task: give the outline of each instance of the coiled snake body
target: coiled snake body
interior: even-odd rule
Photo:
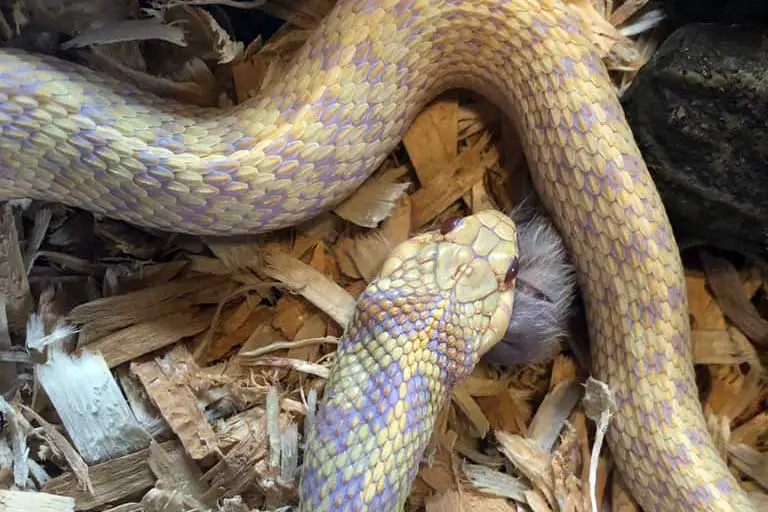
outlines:
[[[713,447],[697,395],[692,363],[684,279],[677,247],[662,204],[632,136],[604,66],[565,4],[554,0],[340,0],[280,80],[256,98],[231,110],[201,109],[151,96],[123,83],[63,61],[12,50],[0,51],[0,199],[27,197],[62,202],[143,226],[199,234],[257,233],[290,226],[330,208],[349,195],[394,148],[417,113],[440,92],[457,87],[473,89],[497,103],[517,124],[536,188],[573,256],[587,311],[593,355],[593,374],[612,388],[618,405],[607,436],[616,464],[634,496],[646,510],[753,510],[750,502]],[[493,322],[479,313],[495,314],[490,305],[465,306],[469,287],[449,287],[447,297],[424,295],[409,279],[424,284],[439,279],[441,270],[488,263],[465,237],[466,227],[457,230],[453,257],[423,254],[419,264],[387,282],[388,294],[362,298],[352,327],[344,339],[306,456],[302,507],[306,510],[382,510],[400,505],[409,489],[428,436],[421,430],[433,420],[442,396],[486,342],[476,331],[503,319],[506,291],[485,289],[502,309]],[[486,236],[495,233],[493,224],[473,216],[466,224]],[[514,251],[514,241],[493,234],[493,240]],[[433,354],[437,341],[451,339],[445,353]],[[356,399],[341,404],[335,392],[345,392]],[[357,351],[365,356],[356,363],[342,355]],[[418,272],[435,273],[432,281]],[[446,318],[436,324],[439,309]]]

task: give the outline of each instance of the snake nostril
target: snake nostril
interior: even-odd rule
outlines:
[[[519,259],[516,255],[511,262],[505,275],[504,280],[504,284],[508,286],[515,280],[518,274],[519,270]]]
[[[451,232],[463,222],[463,219],[460,217],[449,217],[441,224],[440,229],[440,234],[445,235]]]

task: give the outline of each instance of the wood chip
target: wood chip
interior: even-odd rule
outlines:
[[[59,496],[46,493],[0,490],[0,509],[4,512],[28,512],[32,510],[36,512],[74,512],[75,508],[75,500],[69,497]]]
[[[196,366],[191,355],[183,345],[176,345],[159,358],[133,361],[130,365],[131,372],[140,380],[146,391],[184,447],[191,458],[197,461],[210,461],[218,451],[216,436],[205,415],[198,405],[197,398],[185,379],[189,371]]]
[[[84,352],[74,358],[54,346],[47,362],[36,366],[41,387],[50,399],[79,454],[90,464],[118,457],[148,446],[150,439],[137,422],[122,393],[103,358],[99,354]]]
[[[43,486],[43,491],[48,493],[75,498],[75,510],[89,510],[130,497],[147,490],[153,486],[157,478],[151,469],[149,462],[150,450],[147,448],[131,454],[109,460],[89,467],[89,471],[93,489],[92,493],[83,490],[72,473],[66,473],[50,480]],[[183,452],[180,444],[174,441],[160,444],[163,449],[170,452]]]
[[[175,343],[203,331],[209,326],[213,315],[209,312],[202,314],[195,310],[189,310],[184,312],[168,315],[160,318],[130,326],[113,333],[87,345],[86,350],[100,353],[110,368],[114,367]]]
[[[295,292],[300,294],[319,309],[323,311],[336,321],[340,326],[345,327],[351,319],[355,306],[355,299],[339,286],[318,272],[302,262],[280,251],[270,250],[264,253],[264,273],[270,277],[281,282]]]
[[[19,241],[15,215],[10,203],[5,203],[0,210],[0,296],[2,296],[5,307],[8,328],[12,331],[22,331],[26,322],[27,311],[31,309],[32,297]]]
[[[422,184],[422,188],[412,195],[413,212],[412,217],[412,228],[417,229],[421,228],[446,209],[470,189],[476,183],[482,179],[487,169],[496,164],[500,158],[498,152],[488,146],[490,136],[484,136],[479,141],[458,156],[450,165],[428,182]]]
[[[761,346],[768,347],[768,320],[763,319],[756,310],[745,293],[740,277],[733,265],[723,258],[714,256],[703,250],[698,253],[704,266],[708,284],[711,288],[724,314],[751,340]]]

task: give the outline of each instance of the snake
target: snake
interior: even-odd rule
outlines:
[[[616,468],[633,497],[646,510],[754,511],[754,506],[718,452],[708,431],[695,380],[685,282],[681,257],[666,211],[625,118],[612,80],[582,18],[564,0],[338,0],[279,76],[249,99],[229,108],[202,107],[148,93],[136,85],[63,58],[12,48],[0,49],[0,200],[23,198],[60,203],[150,229],[206,236],[265,233],[298,225],[334,208],[358,189],[396,147],[415,118],[434,98],[451,89],[468,89],[494,103],[515,124],[535,189],[571,254],[584,303],[591,347],[591,374],[610,389],[615,403],[606,437]],[[379,277],[361,297],[343,339],[306,446],[299,496],[301,510],[397,510],[409,492],[440,404],[506,320],[511,280],[505,279],[516,250],[512,228],[497,216],[477,213],[395,250]]]

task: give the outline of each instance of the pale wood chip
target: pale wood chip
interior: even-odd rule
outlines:
[[[205,510],[206,506],[214,506],[214,503],[204,503],[207,488],[201,484],[203,474],[199,467],[181,451],[167,451],[160,445],[154,442],[150,445],[148,463],[153,472],[157,477],[156,490],[169,491],[178,497],[187,510],[195,509],[200,510]]]
[[[539,489],[534,489],[525,492],[526,500],[527,504],[533,512],[554,512],[556,509],[549,505],[547,495]]]
[[[733,430],[730,437],[730,442],[734,444],[743,444],[756,447],[761,439],[768,439],[768,412],[761,412]]]
[[[144,508],[142,504],[136,503],[126,503],[114,507],[106,509],[102,512],[148,512]]]
[[[283,73],[291,58],[303,45],[311,34],[311,31],[298,29],[294,26],[284,25],[263,45],[260,37],[255,39],[246,49],[243,56],[233,64],[232,73],[238,103],[242,103],[248,99],[257,95],[264,89],[282,78]]]
[[[6,401],[4,397],[0,395],[0,412],[3,422],[4,437],[2,445],[7,448],[10,453],[6,453],[7,458],[2,465],[8,467],[12,467],[12,483],[18,488],[26,488],[30,472],[29,447],[27,443],[27,433],[23,423],[23,417],[17,413],[16,408]]]
[[[750,446],[740,444],[732,445],[728,445],[728,451],[731,457],[731,463],[738,469],[759,483],[764,489],[768,489],[768,454],[759,452]]]
[[[699,256],[704,266],[708,284],[724,314],[751,340],[761,346],[768,347],[768,320],[762,318],[745,293],[739,274],[730,262],[724,258],[715,256],[706,251],[700,249]]]
[[[43,491],[50,493],[74,498],[77,510],[91,510],[109,503],[122,501],[141,492],[146,491],[154,485],[156,477],[149,465],[150,450],[147,448],[131,454],[109,460],[89,467],[88,469],[92,484],[93,491],[89,492],[82,489],[76,477],[71,473],[66,473],[50,480],[43,486]],[[175,440],[160,444],[163,449],[170,452],[177,452],[183,450],[182,446]]]
[[[512,377],[501,378],[497,377],[486,377],[481,374],[479,366],[473,373],[462,382],[462,386],[472,397],[490,397],[495,396],[506,391],[508,387],[512,382]]]
[[[167,439],[173,433],[158,409],[150,399],[142,385],[135,375],[131,374],[129,367],[126,365],[115,369],[115,374],[126,397],[126,399],[134,415],[141,426],[142,429],[146,430],[153,439]]]
[[[297,259],[283,252],[276,250],[266,250],[263,255],[263,271],[267,276],[280,282],[296,293],[300,294],[316,307],[326,313],[343,328],[347,326],[353,315],[356,302],[354,298],[342,288],[319,272]]]
[[[193,306],[214,302],[231,287],[231,281],[222,277],[212,276],[178,280],[167,284],[111,297],[98,299],[78,306],[69,313],[68,320],[76,324],[83,324],[81,332],[81,343],[88,343],[120,329],[140,322],[153,320],[164,316],[186,311]]]
[[[240,365],[253,367],[260,366],[268,366],[284,368],[327,379],[330,373],[330,368],[322,365],[308,362],[304,360],[283,357],[261,356],[257,358],[252,358],[244,355],[240,357]]]
[[[460,383],[454,390],[452,396],[452,400],[461,410],[465,415],[472,427],[474,431],[479,438],[485,438],[490,428],[490,424],[488,419],[485,415],[482,410],[474,399]]]
[[[551,458],[550,454],[542,450],[531,440],[515,435],[496,430],[495,435],[499,443],[499,449],[512,463],[534,486],[535,490],[539,491],[546,497],[546,501],[552,506],[556,506],[556,500],[554,494],[554,477],[551,464]],[[527,491],[525,496],[530,497]],[[529,500],[529,505],[533,506]]]
[[[314,340],[325,339],[327,331],[325,317],[318,313],[309,316],[296,334],[294,339],[299,340]],[[309,361],[313,361],[317,358],[318,352],[318,343],[308,343],[301,345],[295,345],[289,348],[286,354],[287,358],[303,359]]]
[[[425,512],[439,512],[443,511],[450,512],[463,512],[462,499],[462,494],[460,491],[453,489],[449,489],[433,495],[425,499]]]
[[[742,371],[740,366],[709,366],[708,369],[712,379],[710,392],[704,403],[705,410],[714,412],[716,414],[724,415],[732,419],[737,417],[750,406],[752,402],[760,396],[762,371],[760,367],[749,366],[746,375]]]
[[[464,474],[474,487],[483,492],[497,496],[512,499],[521,502],[525,502],[525,492],[532,488],[520,479],[508,474],[493,470],[484,465],[464,463],[462,468]]]
[[[113,56],[101,50],[105,47],[94,47],[87,57],[89,67],[100,70],[112,76],[138,85],[141,90],[153,93],[168,98],[173,98],[186,104],[192,104],[202,107],[220,107],[220,90],[215,78],[208,67],[200,58],[191,58],[177,67],[176,75],[188,78],[184,81],[153,75],[129,67]]]
[[[391,241],[380,231],[374,231],[352,238],[346,238],[339,244],[338,249],[340,253],[344,253],[347,257],[346,261],[351,264],[355,269],[347,274],[353,277],[359,276],[369,282],[375,278],[384,263],[396,245]]]
[[[282,483],[279,478],[279,470],[275,470],[267,461],[270,454],[268,416],[263,409],[253,409],[228,420],[220,429],[221,443],[230,445],[225,456],[205,473],[203,480],[210,488],[206,495],[206,502],[217,502],[224,498],[230,498],[249,489],[253,484],[263,489],[270,502],[274,499],[285,501],[295,496],[295,490],[290,483]],[[278,412],[277,424],[270,427],[281,431],[290,424],[290,419]]]
[[[6,490],[0,490],[0,509],[4,512],[27,512],[31,511],[40,512],[74,512],[75,508],[75,500],[69,497],[57,496],[52,494],[37,492],[30,492]]]
[[[497,209],[486,185],[482,180],[474,184],[470,190],[470,192],[464,196],[464,200],[473,214],[477,213],[484,210],[493,209]]]
[[[182,443],[190,457],[197,461],[209,461],[218,453],[216,436],[187,381],[188,374],[196,368],[193,358],[184,346],[179,344],[167,351],[161,356],[146,360],[135,360],[130,365],[130,370],[141,382],[149,396],[160,411],[170,427]]]
[[[754,347],[744,335],[736,327],[729,326],[723,330],[692,330],[691,335],[694,351],[694,360],[696,364],[737,365],[747,363],[760,366],[759,356]]]
[[[100,353],[111,369],[119,365],[178,342],[203,331],[209,326],[213,315],[211,311],[201,313],[196,310],[189,310],[127,327],[86,345],[85,350]]]
[[[405,194],[397,203],[392,213],[382,224],[380,231],[382,235],[394,246],[398,245],[406,241],[411,234],[411,226],[412,206],[411,197]]]
[[[434,437],[438,440],[434,452],[431,457],[428,457],[428,463],[421,466],[418,476],[438,494],[448,491],[456,489],[457,485],[456,475],[454,474],[453,451],[450,444],[452,439],[455,439],[455,434],[447,434],[438,431]]]
[[[7,317],[7,325],[12,332],[22,332],[27,321],[27,312],[31,310],[33,302],[18,235],[17,225],[14,211],[10,203],[5,202],[0,209],[0,294],[4,299]]]
[[[528,428],[527,437],[534,442],[543,450],[547,452],[552,450],[559,437],[562,428],[581,398],[583,389],[580,383],[574,380],[559,382],[547,395],[537,410]]]
[[[420,229],[449,207],[476,183],[482,180],[486,170],[497,164],[499,160],[499,152],[493,147],[489,147],[490,136],[485,134],[479,141],[460,154],[447,166],[411,196],[413,206],[412,219],[412,229]]]
[[[134,20],[123,20],[101,26],[88,28],[69,40],[61,44],[62,49],[80,48],[100,44],[111,44],[116,42],[150,40],[162,40],[175,45],[186,46],[185,32],[179,27],[166,24],[160,19],[154,17]]]
[[[263,0],[258,8],[276,17],[302,28],[309,29],[315,28],[322,19],[328,14],[335,3],[335,0]]]
[[[17,366],[14,361],[5,358],[0,355],[0,395],[7,393],[11,395],[14,388],[18,386],[18,380]],[[0,294],[0,353],[7,357],[14,355],[14,351],[12,351],[12,341],[8,323],[7,310],[7,304],[5,295]]]
[[[626,0],[611,13],[609,17],[610,22],[615,26],[619,26],[625,23],[628,19],[632,17],[648,4],[649,0]]]
[[[421,183],[426,183],[442,172],[444,168],[450,164],[458,154],[457,142],[458,138],[458,124],[459,114],[458,97],[456,93],[449,93],[431,102],[416,118],[407,131],[403,139],[403,144],[407,150],[415,171]]]
[[[700,274],[686,273],[686,286],[689,305],[689,313],[693,318],[692,327],[694,331],[697,330],[707,331],[714,330],[725,330],[727,326],[725,317],[718,303],[707,288],[707,282],[705,277]]]
[[[397,183],[389,182],[379,179],[369,179],[348,198],[333,209],[334,213],[347,221],[362,227],[371,228],[377,227],[381,221],[390,216],[399,200],[404,196],[406,190],[410,187],[410,183]]]
[[[85,351],[71,356],[55,345],[51,349],[46,363],[36,365],[36,371],[41,387],[48,396],[77,451],[88,464],[99,462],[130,453],[148,446],[150,438],[137,422],[110,370],[104,359],[97,353]],[[51,429],[51,435],[56,431]]]
[[[460,141],[489,130],[503,118],[502,114],[498,107],[489,101],[478,100],[474,102],[461,103],[458,107],[458,135]]]
[[[300,330],[309,316],[308,304],[299,297],[288,296],[281,297],[278,302],[272,324],[277,329],[289,340],[294,340]]]

